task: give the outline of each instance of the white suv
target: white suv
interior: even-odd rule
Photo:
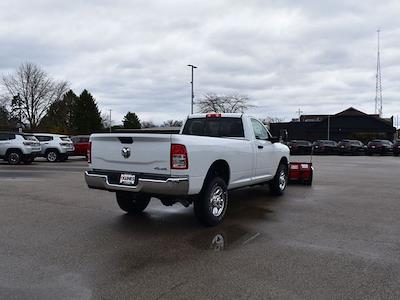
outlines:
[[[39,141],[41,145],[41,156],[45,157],[49,162],[64,161],[68,160],[68,156],[74,152],[74,148],[73,143],[68,136],[63,135],[39,133],[34,133],[35,136]]]
[[[39,142],[33,135],[29,134],[18,133],[8,132],[0,132],[0,159],[4,159],[10,164],[15,165],[21,162],[28,164],[32,163],[36,156],[40,155],[41,147]]]

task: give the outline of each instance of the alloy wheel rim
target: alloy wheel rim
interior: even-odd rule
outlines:
[[[18,162],[19,160],[19,155],[16,153],[11,153],[9,157],[11,163],[15,163],[14,164]]]
[[[226,194],[220,185],[216,184],[213,188],[211,193],[210,202],[210,206],[213,216],[217,217],[221,216],[222,212],[224,211],[226,199]]]
[[[56,160],[56,153],[52,152],[49,152],[47,156],[49,161],[53,161],[52,162]]]
[[[286,174],[284,170],[282,170],[279,177],[279,187],[282,192],[285,189],[287,180],[286,179]]]

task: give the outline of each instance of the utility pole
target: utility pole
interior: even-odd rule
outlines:
[[[190,81],[191,85],[191,114],[193,114],[194,97],[194,69],[198,67],[195,66],[190,64],[186,66],[191,67],[191,83]]]
[[[111,134],[112,130],[112,126],[111,111],[113,110],[109,109],[109,130]]]
[[[381,74],[380,53],[380,29],[378,29],[377,32],[378,38],[377,57],[376,78],[376,85],[375,106],[375,114],[378,114],[381,118],[383,109],[382,106],[383,106],[382,99],[382,81]]]
[[[303,110],[302,112],[300,108],[295,112],[299,115],[298,116],[300,122],[300,117],[303,112]]]

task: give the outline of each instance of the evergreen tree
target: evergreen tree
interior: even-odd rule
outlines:
[[[124,117],[123,121],[123,125],[125,129],[139,129],[141,128],[141,124],[139,119],[137,115],[134,113],[128,112]]]
[[[40,128],[48,131],[62,133],[69,133],[73,131],[72,117],[73,113],[73,108],[79,97],[71,90],[64,94],[62,99],[53,103],[50,107],[46,115],[43,119],[40,124]]]
[[[5,107],[1,106],[0,107],[0,127],[5,128],[8,126],[8,120],[9,116],[8,112]]]
[[[102,121],[101,114],[99,110],[96,102],[92,95],[85,89],[77,99],[72,107],[72,127],[76,133],[86,134],[90,134],[94,132],[102,130]]]
[[[8,130],[17,128],[19,125],[19,120],[11,115],[5,106],[0,105],[0,130]]]

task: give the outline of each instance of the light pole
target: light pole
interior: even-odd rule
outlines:
[[[327,140],[330,140],[330,115],[328,115],[327,124],[328,125],[327,128]]]
[[[186,66],[191,67],[191,83],[190,81],[191,85],[191,114],[193,114],[194,95],[194,86],[193,88],[194,82],[193,83],[194,75],[194,69],[198,67],[195,66],[190,64]]]

